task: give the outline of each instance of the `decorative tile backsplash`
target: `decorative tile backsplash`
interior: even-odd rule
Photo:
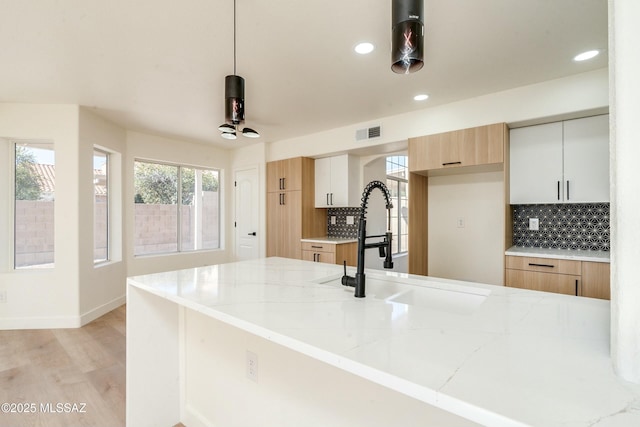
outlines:
[[[357,238],[358,228],[358,220],[360,212],[360,208],[358,207],[354,208],[351,207],[347,208],[328,208],[327,215],[327,237],[350,238]],[[354,224],[347,224],[347,216],[354,216]],[[331,217],[336,216],[336,225],[331,225]]]
[[[532,205],[513,205],[513,245],[523,247],[534,247],[579,250],[584,249],[603,251],[610,251],[610,203],[599,203],[595,204],[554,204]],[[539,231],[534,231],[529,230],[529,218],[539,218]]]

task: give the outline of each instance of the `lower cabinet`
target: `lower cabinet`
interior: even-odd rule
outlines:
[[[610,267],[608,263],[579,261],[545,258],[510,256],[506,256],[505,282],[507,286],[533,290],[604,299],[610,299],[610,284],[609,275]]]
[[[310,261],[342,265],[346,259],[348,266],[355,266],[357,262],[357,243],[328,243],[302,242],[302,259]]]

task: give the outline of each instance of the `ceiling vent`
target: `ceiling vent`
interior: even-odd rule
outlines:
[[[362,140],[376,138],[381,136],[381,128],[380,126],[377,126],[368,128],[362,129],[360,129],[356,131],[356,139],[357,141]]]

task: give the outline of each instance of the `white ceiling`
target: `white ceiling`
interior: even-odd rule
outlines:
[[[228,147],[279,140],[428,107],[607,66],[607,0],[425,0],[425,64],[423,70],[411,75],[395,75],[390,69],[391,0],[237,0],[237,74],[245,78],[246,125],[262,133],[261,140],[241,138],[232,142],[222,139],[216,127],[224,121],[224,76],[233,73],[233,0],[0,0],[0,102],[33,103],[68,103],[88,106],[103,116],[130,129]],[[574,54],[593,48],[605,50],[598,58],[582,64],[571,61]],[[353,53],[354,44],[362,40],[372,41],[377,49],[366,57]],[[418,93],[429,93],[430,100],[419,103],[411,98]]]

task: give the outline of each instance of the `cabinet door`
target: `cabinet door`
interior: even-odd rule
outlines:
[[[301,259],[302,218],[302,191],[288,191],[282,193],[282,202],[280,214],[280,236],[279,255],[288,258]]]
[[[411,172],[418,172],[442,168],[440,161],[440,139],[442,138],[442,134],[436,134],[409,139],[409,168]]]
[[[315,159],[315,208],[325,208],[330,206],[330,198],[332,179],[331,181],[332,171],[332,165],[331,158]]]
[[[588,262],[582,262],[582,279],[580,296],[604,299],[610,300],[610,263]]]
[[[564,126],[564,181],[565,201],[581,203],[588,202],[606,202],[610,201],[609,192],[609,115],[601,115],[562,122]]]
[[[533,271],[516,270],[506,269],[506,285],[510,287],[515,287],[525,289],[550,292],[572,295],[577,295],[581,277],[579,276],[560,274],[533,272]]]
[[[481,165],[484,164],[488,164],[503,163],[504,159],[504,145],[506,129],[506,125],[503,123],[498,123],[474,128],[475,144],[475,164]]]
[[[302,190],[302,157],[269,162],[267,164],[267,192],[290,191]]]
[[[563,166],[562,137],[563,127],[561,122],[547,124],[514,129],[510,130],[510,204],[548,203],[560,203],[563,199],[562,170]]]
[[[282,222],[280,219],[282,208],[281,201],[282,203],[282,193],[274,192],[269,192],[267,195],[267,233],[266,237],[267,249],[266,257],[278,256],[282,256],[279,249],[282,238],[281,235],[282,232],[281,227]]]

